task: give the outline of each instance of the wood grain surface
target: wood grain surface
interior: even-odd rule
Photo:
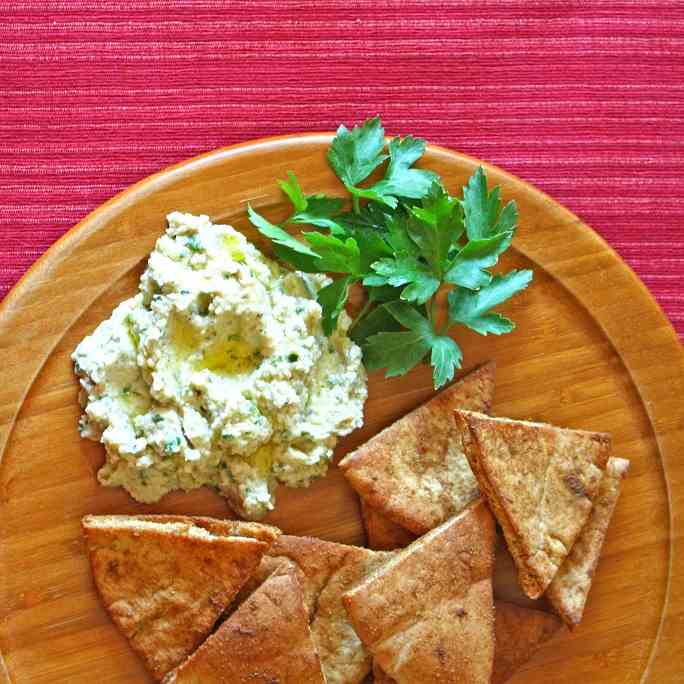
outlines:
[[[15,684],[149,681],[143,668],[101,608],[91,580],[80,531],[80,517],[87,513],[155,511],[230,515],[222,499],[207,489],[169,495],[156,505],[136,504],[121,490],[99,487],[94,476],[103,459],[102,446],[79,439],[77,386],[68,357],[78,341],[108,315],[115,304],[134,292],[147,255],[165,226],[165,214],[174,209],[208,214],[214,220],[232,223],[265,248],[244,219],[247,200],[275,220],[286,210],[274,179],[293,169],[307,192],[334,192],[339,188],[323,157],[331,136],[322,134],[268,139],[213,152],[157,174],[104,204],[55,245],[13,290],[0,309],[0,347],[4,351],[0,403],[0,676]],[[502,267],[532,267],[536,276],[532,286],[502,309],[519,324],[515,333],[499,338],[457,331],[467,368],[492,357],[498,364],[494,413],[614,433],[615,453],[633,462],[609,532],[582,626],[550,643],[512,681],[553,682],[681,682],[684,668],[684,557],[682,550],[684,415],[684,354],[671,326],[638,279],[590,228],[539,191],[496,168],[488,167],[490,183],[502,184],[504,197],[518,200],[522,227]],[[307,490],[279,489],[277,510],[267,519],[287,532],[352,543],[363,543],[357,500],[336,467]],[[385,381],[380,372],[370,375],[365,426],[339,444],[338,457],[433,394],[429,369],[420,368],[403,377]],[[431,147],[426,159],[454,193],[474,169],[477,161],[444,149]],[[518,596],[509,566],[497,565],[498,591],[508,599]]]

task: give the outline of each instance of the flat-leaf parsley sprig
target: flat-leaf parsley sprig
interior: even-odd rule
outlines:
[[[333,282],[320,290],[317,297],[323,312],[322,322],[325,335],[332,334],[354,283],[365,287],[367,301],[350,326],[350,335],[363,348],[365,365],[371,370],[385,368],[387,377],[404,374],[429,357],[435,389],[450,381],[463,360],[460,347],[447,333],[456,325],[463,325],[482,335],[508,333],[515,328],[513,321],[491,310],[525,288],[533,278],[530,269],[494,275],[491,270],[511,243],[517,227],[518,213],[514,200],[502,207],[499,188],[488,191],[485,171],[478,167],[458,198],[449,195],[437,173],[413,167],[425,152],[425,141],[411,136],[395,137],[386,145],[382,124],[378,116],[351,130],[341,125],[327,153],[329,163],[351,197],[351,208],[342,198],[305,194],[293,172],[278,183],[293,205],[290,217],[281,225],[274,225],[248,205],[249,221],[273,243],[274,255],[299,271],[334,273]],[[292,224],[313,226],[322,230],[301,232],[304,241],[294,238],[286,228]],[[447,291],[447,315],[438,321],[436,301],[441,291]],[[363,183],[384,164],[383,178],[372,184]]]

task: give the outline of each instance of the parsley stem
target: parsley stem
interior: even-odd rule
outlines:
[[[352,198],[353,210],[355,214],[359,214],[360,212],[360,206],[359,197],[356,195],[352,195]]]
[[[365,315],[371,307],[372,303],[370,299],[368,299],[362,308],[353,320],[349,328],[348,332],[351,332],[357,324]]]
[[[427,316],[428,316],[428,320],[432,323],[433,323],[433,298],[429,298],[425,305]]]

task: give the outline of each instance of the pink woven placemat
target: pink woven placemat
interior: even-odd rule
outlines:
[[[492,162],[539,186],[582,217],[607,239],[648,285],[680,333],[684,336],[684,217],[680,199],[684,169],[684,2],[662,0],[537,2],[533,0],[417,1],[403,2],[252,0],[241,2],[206,0],[166,1],[0,0],[0,295],[4,295],[26,269],[58,236],[114,193],[162,167],[212,148],[271,134],[330,129],[380,112],[389,133],[412,133]]]

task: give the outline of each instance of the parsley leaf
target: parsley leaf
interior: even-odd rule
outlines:
[[[380,204],[374,203],[369,203],[359,208],[359,212],[345,212],[336,218],[342,227],[349,231],[358,228],[373,230],[382,233],[386,232],[388,223],[393,219],[393,213],[386,207]]]
[[[396,214],[388,223],[388,230],[385,239],[394,251],[398,254],[414,254],[417,250],[417,246],[413,241],[409,233],[409,217],[407,213],[402,212]]]
[[[319,273],[321,270],[319,266],[319,260],[318,256],[312,256],[308,254],[303,254],[288,247],[280,244],[274,243],[273,248],[274,255],[280,260],[293,266],[296,270],[308,273]]]
[[[287,219],[286,223],[308,224],[330,229],[333,233],[345,233],[343,229],[334,218],[341,211],[343,204],[343,199],[328,197],[320,194],[305,196],[297,179],[292,171],[288,171],[288,179],[277,181],[283,191],[288,197],[294,208],[294,213]]]
[[[294,207],[296,212],[301,212],[307,209],[307,201],[297,179],[292,171],[287,171],[288,180],[279,180],[277,181],[282,190],[289,198]]]
[[[493,276],[484,269],[495,266],[499,257],[511,244],[513,232],[504,232],[492,237],[479,240],[471,240],[460,250],[451,263],[444,277],[445,282],[461,286],[473,290],[489,285]]]
[[[305,198],[307,203],[305,208],[294,213],[287,221],[286,223],[307,224],[329,229],[335,234],[345,234],[345,230],[334,217],[339,214],[343,204],[343,200],[336,198],[331,198],[320,195],[313,195]]]
[[[327,155],[328,161],[339,178],[348,188],[356,185],[365,179],[381,164],[387,159],[387,155],[381,153],[385,145],[384,132],[379,116],[367,121],[361,126],[355,126],[351,132],[343,125],[339,127]]]
[[[515,202],[509,202],[501,212],[500,187],[495,188],[488,194],[485,172],[481,166],[477,170],[463,190],[463,205],[467,235],[470,240],[480,240],[503,232],[514,231],[518,220],[518,214]]]
[[[336,236],[313,232],[307,232],[302,235],[316,251],[319,257],[317,264],[320,271],[327,271],[339,273],[347,273],[360,276],[360,254],[358,245],[355,239],[350,237],[344,241]]]
[[[389,196],[419,199],[427,195],[432,185],[438,178],[436,174],[427,170],[410,168],[424,153],[426,144],[424,140],[407,136],[403,138],[397,137],[392,139],[389,144],[389,151],[390,161],[384,179],[372,186],[371,190],[383,198]]]
[[[386,367],[385,377],[392,377],[405,374],[421,362],[427,354],[430,348],[430,344],[421,332],[411,330],[399,332],[381,332],[371,336],[364,347],[364,360],[367,367],[370,371]]]
[[[495,276],[489,285],[474,292],[464,289],[459,289],[451,291],[448,296],[448,305],[449,321],[456,323],[461,323],[482,335],[490,333],[498,335],[512,331],[515,326],[512,321],[497,313],[489,312],[491,308],[505,301],[516,293],[526,288],[532,278],[532,270],[515,270],[503,276]]]
[[[384,257],[390,256],[394,253],[391,248],[378,232],[367,228],[356,228],[352,234],[358,245],[360,253],[360,269],[363,274],[370,273],[372,263]]]
[[[268,238],[277,245],[282,245],[297,253],[314,257],[319,256],[305,244],[295,238],[282,228],[269,222],[269,221],[259,214],[248,204],[247,209],[249,220],[257,229],[261,234]]]
[[[374,287],[388,285],[395,287],[407,285],[401,292],[401,300],[412,301],[421,304],[425,303],[437,290],[441,284],[439,279],[434,276],[428,265],[420,262],[413,255],[405,254],[394,258],[383,258],[373,263],[372,267],[375,273],[364,277],[363,285]]]
[[[364,347],[364,358],[369,369],[386,368],[386,378],[404,374],[421,362],[430,351],[433,368],[433,383],[437,389],[453,378],[455,368],[460,367],[462,356],[461,350],[451,338],[437,334],[431,322],[410,305],[402,302],[393,302],[383,305],[387,312],[409,330],[398,332],[381,332],[370,336]]]
[[[431,186],[438,180],[437,175],[430,171],[410,167],[421,157],[425,150],[425,141],[409,136],[403,138],[395,137],[389,144],[389,153],[390,161],[383,179],[369,188],[346,187],[355,198],[366,199],[384,204],[391,208],[396,208],[399,202],[398,198],[419,199],[429,194]]]
[[[390,194],[386,194],[375,190],[375,186],[368,189],[351,186],[347,186],[347,190],[357,199],[365,199],[384,204],[393,209],[397,207],[398,203],[398,199]]]
[[[389,312],[385,305],[380,305],[374,309],[359,321],[354,327],[350,329],[350,337],[358,344],[363,345],[369,336],[382,332],[393,332],[401,330],[401,326]]]
[[[438,336],[432,340],[431,363],[433,367],[433,383],[435,388],[438,389],[453,379],[455,370],[461,367],[462,355],[461,349],[453,339],[447,336]]]
[[[413,220],[408,223],[408,231],[413,241],[419,247],[421,254],[430,266],[436,277],[440,279],[446,269],[449,252],[452,246],[464,231],[461,211],[458,202],[447,194],[439,185],[435,184],[432,188],[429,196],[424,199],[421,207],[413,207],[411,211]]]
[[[400,289],[387,285],[385,286],[370,286],[368,290],[368,297],[371,303],[376,302],[388,302],[398,300],[400,295]]]
[[[400,302],[391,302],[385,305],[387,309],[396,320],[404,326],[410,329],[417,329],[421,330],[427,335],[428,331],[432,332],[432,324],[418,311],[413,307],[406,303]]]
[[[332,335],[336,328],[338,319],[348,299],[350,285],[353,281],[353,277],[347,276],[335,280],[330,284],[321,289],[318,293],[317,299],[322,308],[322,326],[326,336]]]

